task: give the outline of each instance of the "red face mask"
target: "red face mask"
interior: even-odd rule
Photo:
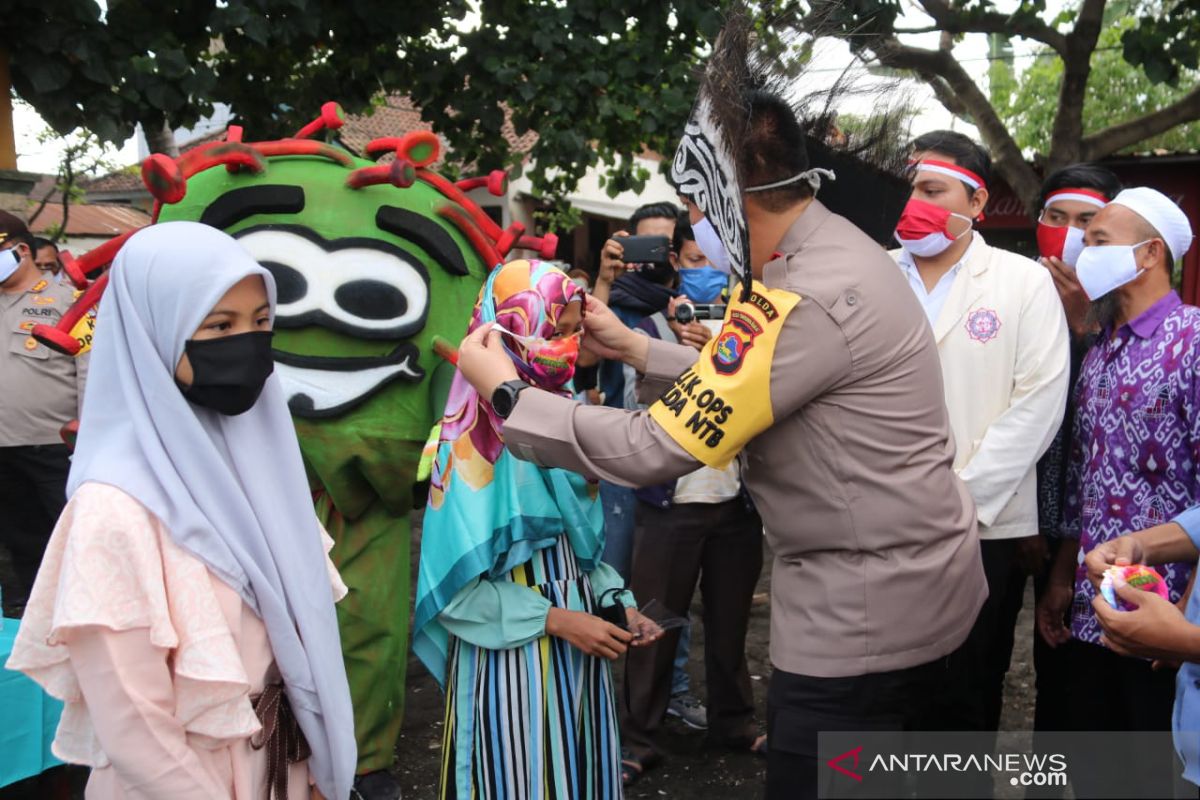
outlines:
[[[918,257],[933,257],[943,252],[952,245],[954,241],[970,231],[972,221],[963,215],[952,212],[934,204],[914,197],[909,199],[896,226],[895,236],[905,250]],[[948,224],[951,217],[957,217],[968,222],[968,227],[957,236],[950,233]]]
[[[1037,225],[1036,236],[1040,255],[1044,258],[1058,258],[1068,265],[1074,266],[1084,246],[1084,230],[1071,226],[1051,226],[1039,221]]]

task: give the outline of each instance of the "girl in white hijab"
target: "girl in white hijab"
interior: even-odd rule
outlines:
[[[93,766],[86,797],[263,800],[271,795],[305,799],[312,785],[327,798],[347,798],[356,760],[352,713],[333,603],[346,592],[326,554],[330,545],[315,516],[296,438],[278,379],[272,375],[271,328],[275,303],[275,281],[230,236],[199,223],[173,222],[152,226],[131,238],[115,261],[98,317],[88,385],[68,488],[69,500],[50,542],[7,667],[23,671],[66,704],[52,751],[64,761]]]

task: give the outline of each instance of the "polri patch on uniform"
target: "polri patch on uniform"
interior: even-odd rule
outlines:
[[[969,337],[974,340],[983,343],[990,341],[996,337],[1002,324],[997,313],[990,309],[977,309],[969,313],[965,326]]]
[[[754,340],[764,331],[759,322],[744,312],[736,309],[731,311],[729,319],[725,323],[716,338],[711,357],[714,369],[720,374],[729,375],[737,373],[741,368],[748,352],[754,345]]]

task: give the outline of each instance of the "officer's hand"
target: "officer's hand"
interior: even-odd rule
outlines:
[[[648,337],[639,335],[626,326],[604,303],[593,295],[587,295],[586,300],[586,311],[583,324],[585,333],[582,344],[584,349],[603,358],[629,363],[641,372],[644,368],[645,355],[648,348]]]
[[[505,351],[501,341],[501,333],[493,328],[491,323],[486,323],[468,335],[459,347],[458,369],[484,400],[489,402],[496,388],[504,382],[517,379],[519,376],[512,361]]]

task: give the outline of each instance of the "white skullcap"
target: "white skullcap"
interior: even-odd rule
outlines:
[[[1175,260],[1182,258],[1189,248],[1193,238],[1192,229],[1188,218],[1175,202],[1159,191],[1146,187],[1136,187],[1122,190],[1110,203],[1125,206],[1143,218],[1150,226],[1154,228],[1165,242]]]

